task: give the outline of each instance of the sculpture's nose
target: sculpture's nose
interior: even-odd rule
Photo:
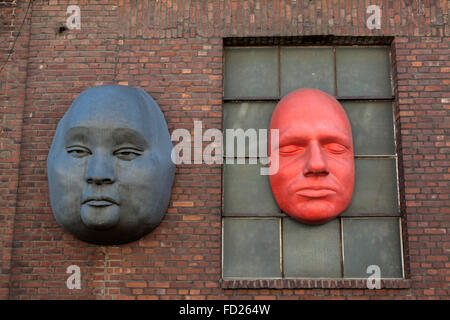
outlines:
[[[317,142],[312,142],[308,149],[307,159],[304,170],[304,176],[311,175],[328,175],[329,172],[327,162],[319,145]]]
[[[114,157],[110,156],[105,152],[97,152],[89,159],[86,172],[85,179],[88,184],[94,184],[98,185],[107,184],[113,184],[116,180],[114,169]]]

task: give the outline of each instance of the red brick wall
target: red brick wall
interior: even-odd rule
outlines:
[[[448,142],[450,63],[448,13],[449,1],[376,1],[309,1],[305,0],[289,1],[184,1],[180,0],[138,1],[97,1],[35,0],[24,23],[11,60],[0,74],[0,104],[2,119],[0,137],[0,254],[0,298],[20,299],[91,298],[101,299],[244,298],[285,298],[382,299],[448,298],[449,239],[448,232],[449,201]],[[392,47],[401,180],[405,265],[409,281],[377,290],[364,289],[364,285],[339,282],[316,288],[310,283],[279,286],[255,289],[237,289],[221,288],[221,166],[178,165],[169,209],[163,222],[155,231],[136,242],[119,246],[100,246],[83,243],[61,229],[54,219],[49,203],[45,161],[57,123],[78,93],[91,86],[109,83],[120,83],[141,87],[153,96],[163,110],[171,132],[177,128],[193,128],[193,120],[202,120],[206,128],[222,128],[222,58],[224,37],[257,37],[321,35],[358,36],[395,36]],[[0,64],[5,60],[27,10],[28,0],[6,5],[0,0]],[[67,5],[79,4],[81,11],[81,30],[58,31],[65,23]],[[366,29],[366,7],[371,4],[381,5],[382,13],[382,30]],[[66,268],[73,264],[80,266],[82,274],[81,290],[66,289]]]
[[[9,277],[12,271],[10,267],[15,214],[16,210],[17,192],[19,180],[19,162],[23,123],[28,56],[30,21],[31,6],[28,12],[28,18],[24,20],[29,4],[23,3],[18,5],[13,1],[0,1],[0,113],[1,117],[0,128],[0,299],[8,298]]]

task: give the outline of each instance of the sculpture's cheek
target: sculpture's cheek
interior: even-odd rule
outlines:
[[[65,228],[70,228],[76,224],[80,223],[80,215],[82,192],[82,182],[83,168],[80,166],[69,166],[67,159],[63,159],[66,157],[59,157],[54,160],[49,168],[48,177],[49,175],[49,187],[50,199],[56,220]]]
[[[127,226],[127,228],[141,228],[143,224],[150,224],[155,225],[159,224],[165,213],[170,196],[170,192],[173,180],[166,177],[173,176],[172,166],[148,154],[147,155],[128,163],[119,163],[116,168],[118,180],[118,191],[121,201],[121,225]]]
[[[336,210],[343,212],[347,208],[350,203],[353,193],[354,188],[355,172],[353,156],[346,159],[340,159],[340,161],[330,161],[330,170],[338,183],[339,188],[335,202],[336,202]]]

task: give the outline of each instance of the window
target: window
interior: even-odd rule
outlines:
[[[228,163],[224,160],[222,220],[223,229],[222,256],[222,273],[224,279],[303,278],[368,278],[367,267],[371,265],[379,265],[382,278],[403,278],[403,270],[396,146],[395,142],[389,48],[381,46],[276,46],[260,47],[225,47],[224,60],[224,129],[268,129],[272,113],[279,99],[295,89],[307,87],[320,89],[335,96],[345,108],[352,126],[355,157],[355,187],[351,205],[339,217],[323,225],[315,226],[302,224],[285,215],[278,207],[271,192],[268,176],[260,175],[261,161],[251,162],[252,156],[246,148],[245,164]]]

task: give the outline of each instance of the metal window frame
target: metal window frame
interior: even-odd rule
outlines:
[[[389,78],[392,92],[392,96],[339,96],[337,85],[337,70],[336,49],[341,47],[346,48],[390,48],[386,45],[287,45],[279,44],[278,45],[234,46],[225,46],[223,51],[237,49],[277,48],[278,65],[277,66],[277,88],[278,96],[242,97],[225,97],[224,87],[225,79],[223,80],[222,103],[265,102],[279,102],[281,98],[281,48],[285,47],[312,48],[332,48],[333,52],[334,84],[334,96],[339,102],[350,101],[373,102],[390,101],[392,108],[393,124],[394,154],[390,155],[354,155],[354,159],[395,159],[398,209],[399,216],[386,215],[356,216],[346,217],[338,216],[339,223],[341,267],[341,279],[351,279],[344,277],[344,250],[343,227],[343,219],[354,219],[367,218],[371,219],[384,218],[398,218],[400,231],[400,247],[402,280],[405,278],[405,273],[403,243],[401,225],[402,218],[400,202],[401,200],[400,194],[397,146],[397,132],[394,107],[395,97],[393,93],[394,89],[392,71],[392,58],[390,49],[388,52],[389,56],[390,71]],[[280,263],[281,279],[290,279],[284,276],[284,262],[283,223],[283,219],[288,216],[282,210],[278,213],[268,214],[260,216],[254,214],[238,213],[224,215],[224,165],[222,165],[222,174],[221,219],[222,223],[221,272],[222,279],[228,279],[223,277],[223,258],[224,254],[223,245],[224,241],[223,222],[224,218],[242,218],[265,219],[270,218],[279,220],[280,232]],[[230,158],[235,160],[239,157],[227,157],[224,152],[223,158],[224,162]],[[224,118],[222,115],[222,126],[224,129]],[[245,277],[245,279],[254,279],[254,277]],[[258,161],[260,157],[257,155],[256,160]],[[245,159],[254,158],[246,156]],[[225,58],[223,60],[225,65]]]

